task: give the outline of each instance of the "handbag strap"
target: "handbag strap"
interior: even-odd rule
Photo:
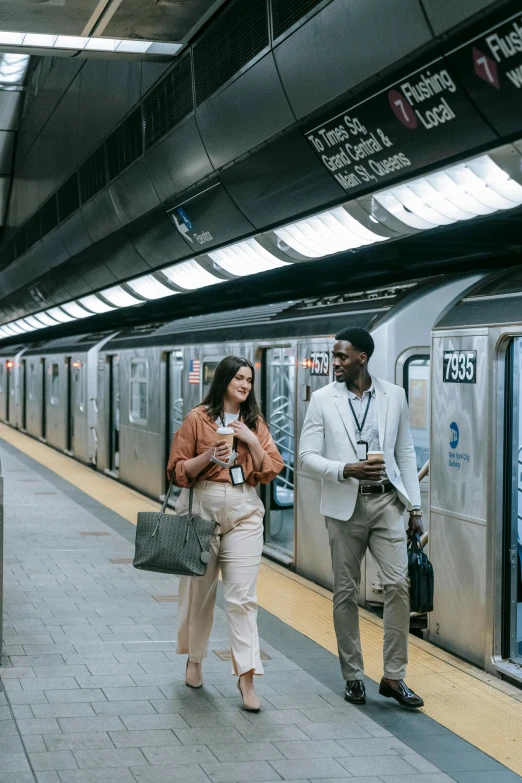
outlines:
[[[204,547],[201,541],[196,525],[194,524],[193,513],[193,497],[194,491],[192,486],[189,491],[189,514],[188,512],[189,522],[187,525],[187,531],[186,540],[188,539],[189,531],[189,524],[191,524],[197,538],[201,550],[204,551]],[[165,514],[173,484],[173,480],[171,480],[163,503],[153,535],[155,535],[160,521],[160,515]]]

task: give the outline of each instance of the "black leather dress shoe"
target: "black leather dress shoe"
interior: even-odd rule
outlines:
[[[379,692],[382,695],[387,698],[393,698],[402,706],[410,708],[419,708],[425,705],[422,698],[417,695],[410,689],[407,686],[403,680],[400,681],[399,688],[400,689],[396,690],[386,683],[383,677],[380,683]]]
[[[347,681],[346,684],[345,693],[344,697],[346,701],[355,704],[366,704],[366,693],[364,683],[362,680],[354,680],[352,681]]]

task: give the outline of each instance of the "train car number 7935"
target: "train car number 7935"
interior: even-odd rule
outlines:
[[[467,351],[463,350],[454,350],[452,351],[445,351],[443,357],[443,381],[453,383],[476,383],[476,362],[477,352],[474,350]]]

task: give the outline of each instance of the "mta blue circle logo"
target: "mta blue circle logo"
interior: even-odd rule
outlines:
[[[450,425],[450,446],[452,449],[456,449],[458,445],[459,441],[459,430],[458,426],[456,422],[452,422]]]

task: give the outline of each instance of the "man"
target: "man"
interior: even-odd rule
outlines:
[[[357,602],[363,557],[368,547],[379,567],[384,588],[384,674],[378,693],[397,700],[402,706],[416,708],[423,706],[423,700],[407,687],[404,681],[406,671],[410,610],[406,535],[403,515],[405,507],[409,510],[408,536],[423,532],[415,452],[411,435],[406,397],[402,388],[370,375],[367,365],[375,347],[370,332],[359,328],[348,328],[336,335],[333,351],[334,382],[312,394],[300,439],[300,460],[302,465],[322,480],[321,513],[325,515],[331,548],[334,580],[334,622],[343,677],[346,681],[345,700],[360,705],[366,703]],[[367,461],[368,452],[383,451],[384,457]]]

